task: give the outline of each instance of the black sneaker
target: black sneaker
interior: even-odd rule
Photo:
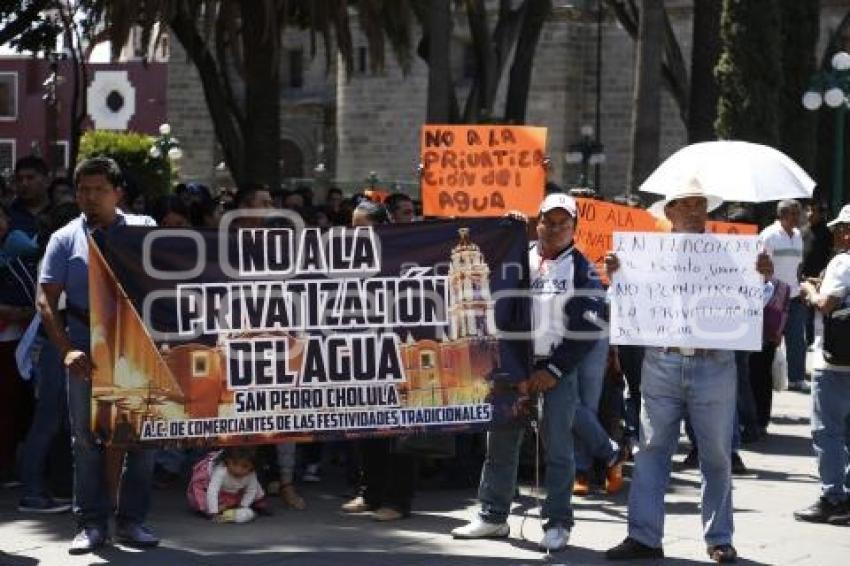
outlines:
[[[618,545],[607,550],[605,554],[607,560],[620,561],[644,559],[660,559],[664,557],[663,549],[648,546],[628,536]]]
[[[731,473],[734,475],[747,475],[750,473],[748,468],[747,468],[738,452],[733,452],[731,459]]]
[[[844,524],[850,523],[850,507],[847,502],[836,504],[823,497],[822,497],[810,507],[793,512],[794,518],[800,521],[819,523]]]
[[[719,545],[711,545],[707,547],[708,556],[715,562],[720,563],[734,563],[737,559],[737,550],[730,544],[723,544]]]
[[[49,514],[55,514],[69,511],[71,508],[71,503],[61,503],[50,497],[25,497],[20,500],[17,511],[30,513]]]

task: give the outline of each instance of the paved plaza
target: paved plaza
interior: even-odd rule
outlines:
[[[525,487],[511,518],[511,538],[497,541],[455,541],[447,533],[473,515],[475,507],[474,490],[421,490],[417,495],[413,518],[393,523],[377,523],[365,516],[345,516],[338,512],[346,489],[340,480],[301,487],[310,507],[304,513],[277,508],[274,516],[245,525],[219,525],[196,517],[187,512],[181,489],[156,490],[151,524],[164,539],[160,549],[142,552],[120,546],[109,546],[91,556],[69,556],[66,549],[74,531],[70,515],[39,517],[16,512],[17,491],[0,491],[0,565],[74,565],[110,563],[124,565],[269,565],[276,564],[365,566],[402,565],[596,564],[606,563],[602,551],[620,541],[626,534],[625,491],[612,500],[599,495],[575,499],[577,521],[568,550],[548,557],[535,549],[541,534],[538,504]],[[813,502],[817,495],[816,468],[808,431],[810,396],[786,391],[776,397],[770,437],[741,452],[753,475],[734,479],[736,542],[743,564],[850,565],[850,528],[799,523],[792,518],[792,511]],[[681,469],[682,450],[674,463],[674,475],[668,497],[664,564],[677,565],[707,563],[698,515],[699,472]]]

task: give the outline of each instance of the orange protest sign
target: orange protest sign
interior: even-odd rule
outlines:
[[[663,232],[670,231],[670,225],[668,221],[656,218],[643,209],[584,198],[576,198],[579,216],[574,238],[576,246],[590,261],[594,262],[599,272],[605,280],[602,262],[604,255],[612,249],[612,239],[614,231]],[[757,234],[757,226],[749,224],[709,221],[707,227],[710,232],[720,234],[737,234],[742,235]]]
[[[581,252],[601,270],[602,259],[604,255],[612,249],[612,236],[614,231],[643,231],[650,232],[663,231],[658,222],[652,215],[642,209],[596,200],[584,198],[577,198],[578,220],[574,237],[575,244]]]
[[[734,235],[754,235],[758,234],[758,229],[757,225],[751,224],[714,221],[709,221],[707,224],[708,231],[712,233]]]
[[[543,164],[545,156],[546,128],[525,126],[479,125],[429,125],[423,126],[421,134],[421,162],[424,168],[421,183],[421,190],[424,215],[460,217],[481,216],[500,216],[511,210],[517,210],[529,215],[535,215],[542,200],[546,173]]]

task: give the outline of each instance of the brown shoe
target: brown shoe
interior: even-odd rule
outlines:
[[[622,463],[618,463],[606,469],[606,492],[610,495],[616,494],[623,488],[624,484],[622,465]]]
[[[306,503],[302,497],[297,493],[293,484],[288,482],[287,484],[282,484],[280,488],[280,497],[284,504],[288,507],[295,510],[306,510]]]
[[[574,481],[573,490],[574,495],[584,496],[588,495],[590,489],[590,485],[589,480],[587,476],[583,474],[577,474]]]

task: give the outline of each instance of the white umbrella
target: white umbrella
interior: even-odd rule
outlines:
[[[696,179],[705,193],[718,196],[727,201],[762,202],[795,198],[810,199],[816,183],[804,170],[785,154],[769,146],[741,141],[714,141],[693,144],[680,149],[661,164],[640,187],[639,191],[654,193],[665,196]]]

